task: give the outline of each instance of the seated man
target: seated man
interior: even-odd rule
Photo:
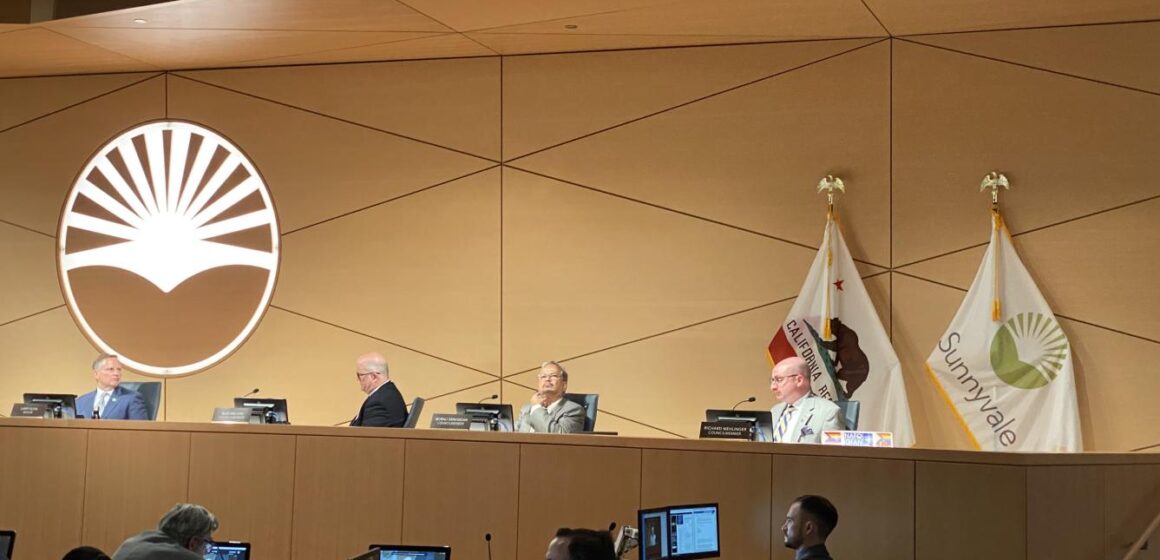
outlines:
[[[556,536],[549,544],[545,560],[616,560],[613,542],[609,532],[586,529],[576,529],[562,528],[557,531]]]
[[[113,555],[113,560],[204,560],[208,546],[212,544],[212,535],[219,527],[216,517],[204,507],[194,504],[182,503],[175,506],[160,519],[157,530],[146,531],[123,542]]]
[[[350,426],[380,427],[402,427],[406,421],[407,413],[405,402],[399,390],[390,379],[387,362],[383,354],[372,352],[358,357],[356,364],[356,376],[363,392],[368,395],[361,407],[357,416],[351,421]]]
[[[840,408],[829,400],[811,394],[812,389],[809,370],[805,361],[798,357],[791,357],[778,362],[772,370],[770,389],[781,402],[771,409],[774,424],[773,441],[785,443],[820,443],[822,432],[826,430],[844,430],[845,423]]]
[[[812,495],[804,495],[794,500],[791,504],[782,527],[785,547],[795,549],[795,560],[833,560],[824,543],[838,522],[838,512],[831,502],[822,496]]]
[[[568,382],[568,373],[561,365],[553,361],[543,362],[537,377],[539,389],[521,409],[515,428],[518,432],[569,433],[583,431],[586,416],[584,407],[564,398]]]
[[[117,356],[108,354],[100,354],[92,364],[93,374],[98,387],[94,390],[78,397],[76,401],[76,412],[80,417],[122,420],[149,420],[149,410],[143,398],[139,393],[120,387],[122,372],[122,366]]]

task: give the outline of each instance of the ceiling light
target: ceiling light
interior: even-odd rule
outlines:
[[[133,18],[133,23],[138,24],[145,24],[149,22],[145,19],[141,18],[135,18],[134,20]]]

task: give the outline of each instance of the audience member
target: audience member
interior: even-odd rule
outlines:
[[[113,555],[112,560],[203,560],[213,543],[212,535],[219,527],[216,517],[204,507],[195,504],[179,503],[160,519],[157,530],[146,531],[123,542]]]
[[[825,545],[826,540],[838,523],[838,512],[831,502],[822,496],[812,495],[802,495],[791,503],[782,527],[785,547],[795,549],[795,560],[833,560]]]
[[[550,541],[545,560],[616,560],[613,541],[608,531],[585,529],[576,529],[562,528],[557,531],[555,538]]]

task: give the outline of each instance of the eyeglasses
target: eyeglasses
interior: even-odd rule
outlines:
[[[537,380],[546,380],[552,378],[558,379],[562,379],[563,375],[559,373],[543,374],[542,373],[537,375]]]
[[[792,375],[780,376],[774,376],[770,378],[773,383],[779,384],[788,379],[801,376],[801,374],[790,374]]]
[[[203,539],[204,554],[213,554],[216,550],[216,543],[210,538],[207,537]]]

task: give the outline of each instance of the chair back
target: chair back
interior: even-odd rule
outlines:
[[[403,428],[415,428],[418,422],[421,413],[424,406],[425,400],[420,397],[416,397],[412,402],[406,419]]]
[[[119,385],[140,394],[145,402],[149,413],[149,420],[156,420],[159,408],[162,388],[162,382],[123,382]]]
[[[844,401],[835,401],[835,404],[841,409],[845,422],[845,430],[853,431],[858,429],[858,419],[860,411],[860,401],[846,400]]]
[[[584,407],[586,416],[583,431],[588,432],[594,431],[598,408],[599,394],[566,393],[563,397]]]

